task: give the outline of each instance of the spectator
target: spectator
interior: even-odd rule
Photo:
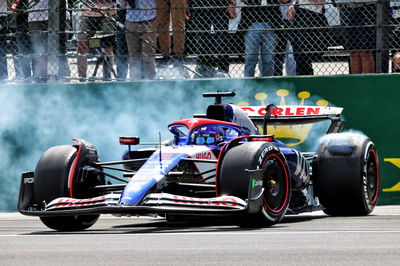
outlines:
[[[0,0],[0,81],[4,81],[8,77],[7,62],[6,54],[7,46],[7,35],[6,37],[7,31],[7,5],[6,1],[2,0],[1,2]]]
[[[391,57],[391,70],[392,72],[396,72],[394,66],[394,60],[395,56],[400,50],[400,2],[392,2],[391,0],[388,10],[390,13],[390,18],[387,19],[389,26],[387,31],[385,32],[387,33],[386,38],[386,46],[388,49],[387,53],[389,54],[389,50],[393,57],[392,59]],[[384,18],[388,16],[383,16]]]
[[[157,10],[157,28],[159,44],[163,57],[160,61],[160,66],[166,66],[169,60],[171,53],[171,47],[170,24],[172,20],[172,34],[173,42],[172,46],[174,61],[173,59],[173,64],[178,67],[181,67],[183,64],[183,57],[185,41],[185,21],[187,16],[188,6],[187,0],[156,0]]]
[[[339,1],[341,23],[344,27],[343,32],[343,38],[345,41],[345,47],[350,53],[350,74],[373,73],[375,72],[375,63],[373,51],[376,45],[376,30],[374,26],[376,25],[376,3],[365,3],[355,0],[351,0],[349,1]],[[373,27],[368,27],[369,25]]]
[[[125,27],[121,27],[121,25],[124,25],[126,20],[126,7],[122,8],[124,0],[117,0],[117,14],[116,19],[119,26],[117,26],[116,41],[116,55],[115,59],[116,65],[116,75],[119,80],[126,80],[128,72],[129,58],[129,54],[127,45],[126,40],[126,36]]]
[[[394,54],[392,61],[392,71],[396,73],[400,73],[400,53],[395,53],[397,54]]]
[[[156,40],[157,36],[156,31],[156,5],[155,0],[137,0],[134,2],[130,1],[127,1],[126,30],[127,30],[126,37],[130,57],[129,62],[129,72],[131,80],[150,79],[154,79],[155,75],[155,58]],[[133,8],[132,5],[136,5]]]
[[[319,58],[322,54],[322,51],[326,50],[326,45],[324,41],[327,34],[328,23],[324,13],[324,4],[325,0],[296,0],[289,6],[288,13],[288,17],[295,29],[291,33],[291,37],[294,55],[296,63],[296,73],[299,75],[313,75],[314,71],[311,63]]]
[[[296,76],[296,62],[293,55],[293,48],[291,44],[290,37],[290,22],[288,19],[288,5],[290,1],[285,0],[285,4],[279,7],[283,21],[283,27],[276,32],[277,38],[277,48],[275,56],[275,68],[274,70],[275,76],[283,76],[283,66],[285,65],[286,74],[289,76]]]
[[[48,19],[49,19],[48,12],[49,4],[48,0],[39,0],[31,4],[29,11],[28,17],[30,36],[32,47],[32,58],[33,78],[33,82],[39,82],[37,83],[47,82],[48,78],[48,36],[47,32],[49,28],[49,24]],[[64,77],[65,75],[69,76],[69,67],[66,56],[60,56],[60,74]],[[65,46],[66,38],[67,37],[64,33],[60,35],[60,39]],[[67,26],[69,23],[69,16],[65,16]]]
[[[28,17],[30,36],[32,47],[32,59],[33,77],[33,81],[38,83],[47,82],[48,78],[48,72],[47,68],[48,58],[47,32],[48,28],[48,0],[39,0],[30,10]]]
[[[13,22],[15,30],[15,46],[13,50],[14,56],[14,64],[16,75],[17,80],[24,81],[29,81],[31,77],[32,73],[31,61],[30,57],[31,51],[31,47],[30,38],[28,34],[29,29],[28,20],[28,12],[26,12],[27,8],[28,0],[19,0],[18,2],[13,4],[11,8],[14,13],[15,22]]]
[[[248,6],[242,8],[242,27],[249,30],[245,34],[245,62],[244,77],[254,77],[255,73],[255,69],[260,57],[262,62],[259,66],[261,76],[274,76],[274,62],[273,60],[277,42],[277,37],[274,30],[281,27],[283,23],[279,8],[280,0],[240,0],[248,5]]]
[[[193,9],[191,13],[191,30],[195,32],[197,61],[196,71],[198,75],[196,77],[201,78],[214,77],[218,71],[221,72],[222,76],[229,77],[229,55],[225,54],[229,52],[229,39],[230,37],[228,31],[229,19],[233,19],[236,17],[235,4],[234,0],[195,0],[190,2]],[[214,33],[210,34],[211,28],[213,26]]]
[[[84,0],[83,8],[86,9],[82,14],[80,25],[80,30],[81,32],[78,36],[78,40],[77,51],[80,55],[77,60],[78,68],[78,74],[81,81],[85,81],[87,76],[87,69],[88,65],[87,60],[87,53],[89,52],[88,41],[97,31],[101,31],[102,35],[115,35],[115,25],[113,20],[108,17],[115,14],[114,6],[115,0],[92,0],[90,3],[94,3],[96,8],[110,8],[110,10],[104,11],[95,10],[90,4],[86,5]],[[111,42],[106,42],[102,49],[108,58],[103,61],[103,78],[108,81],[109,77],[109,71],[107,71],[108,74],[105,73],[108,68],[112,67],[113,63],[113,48]]]

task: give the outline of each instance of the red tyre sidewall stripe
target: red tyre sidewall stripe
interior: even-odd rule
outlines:
[[[76,156],[70,171],[68,179],[69,189],[69,194],[72,199],[73,195],[73,181],[75,173],[75,172],[80,155],[82,147],[82,144],[79,139],[72,139],[77,142],[78,142],[79,148],[78,146],[77,156]]]
[[[270,154],[265,160],[262,167],[263,167],[270,157],[274,157],[278,159],[279,161],[279,162],[283,168],[285,173],[286,185],[285,192],[286,192],[285,196],[285,200],[281,207],[277,210],[273,210],[269,207],[264,198],[264,202],[269,211],[273,212],[274,213],[278,213],[282,211],[286,205],[288,200],[289,192],[289,177],[287,169],[283,160],[278,156],[274,154]]]

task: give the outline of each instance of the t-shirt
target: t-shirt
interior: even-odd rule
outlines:
[[[30,10],[29,8],[28,21],[30,22],[43,21],[47,21],[48,19],[48,0],[41,0],[35,4]],[[70,20],[70,15],[68,11],[66,14],[66,19],[69,20]],[[66,5],[67,7],[67,2]]]
[[[190,1],[190,6],[193,7],[228,7],[229,5],[229,0],[192,0],[194,1]]]
[[[135,9],[131,9],[130,5],[128,4],[127,3],[127,8],[126,21],[133,22],[137,22],[148,21],[154,19],[156,16],[156,5],[155,0],[136,0],[135,5],[136,5]]]
[[[5,16],[7,15],[6,11],[7,13],[7,5],[6,0],[0,0],[0,16]]]
[[[311,11],[319,13],[323,13],[323,8],[324,4],[320,3],[321,4],[314,2],[316,1],[308,0],[298,0],[299,8],[303,8]]]
[[[273,27],[277,27],[282,24],[282,18],[279,7],[281,3],[277,0],[248,0],[245,2],[246,6],[242,7],[241,11],[242,13],[241,24],[241,28],[246,29],[252,24],[256,22],[266,22],[271,23]]]
[[[48,10],[47,12],[48,6],[48,0],[41,0],[38,2],[29,10],[28,19],[29,22],[42,21],[44,21],[48,20]],[[41,9],[46,9],[42,11],[37,11]]]
[[[97,7],[106,8],[115,8],[115,0],[93,0],[89,2],[92,3]],[[83,16],[92,17],[100,17],[104,16],[100,13],[102,12],[94,11],[83,11],[82,14]],[[113,15],[116,13],[114,9],[111,9],[106,11],[101,11],[105,14],[109,15]],[[81,6],[85,9],[90,9],[91,5],[87,5],[83,4],[83,6]],[[85,3],[85,1],[83,1],[81,2]]]

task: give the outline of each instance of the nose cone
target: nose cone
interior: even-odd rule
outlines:
[[[146,181],[140,181],[136,180],[132,182],[132,181],[126,186],[124,190],[120,199],[119,205],[123,205],[132,206],[138,205],[141,201],[151,189],[157,182],[156,179],[152,178]]]

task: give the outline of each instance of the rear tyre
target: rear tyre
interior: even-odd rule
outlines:
[[[377,203],[380,184],[380,178],[378,158],[374,144],[367,137],[357,134],[345,134],[333,134],[320,144],[317,153],[317,159],[314,165],[315,186],[320,202],[325,208],[324,212],[330,215],[336,216],[367,215],[372,212]]]
[[[77,150],[74,146],[68,145],[63,145],[61,146],[56,146],[49,149],[42,155],[36,167],[34,176],[35,180],[34,191],[34,198],[36,203],[40,204],[44,202],[46,204],[55,199],[61,197],[70,197],[69,180],[69,173],[73,163],[77,155]],[[41,221],[49,228],[60,231],[75,231],[87,229],[95,223],[99,217],[99,215],[89,215],[85,216],[73,216],[47,217],[40,217]],[[76,196],[77,186],[76,182],[72,182],[73,189],[72,192],[74,197]]]
[[[219,195],[223,194],[236,196],[245,200],[248,198],[248,193],[250,178],[246,170],[263,169],[263,185],[264,191],[262,196],[263,202],[262,206],[258,213],[244,216],[239,218],[239,224],[245,226],[272,225],[282,220],[288,208],[291,194],[291,180],[285,158],[279,150],[273,143],[255,142],[247,142],[233,148],[227,152],[221,164],[218,181]]]

